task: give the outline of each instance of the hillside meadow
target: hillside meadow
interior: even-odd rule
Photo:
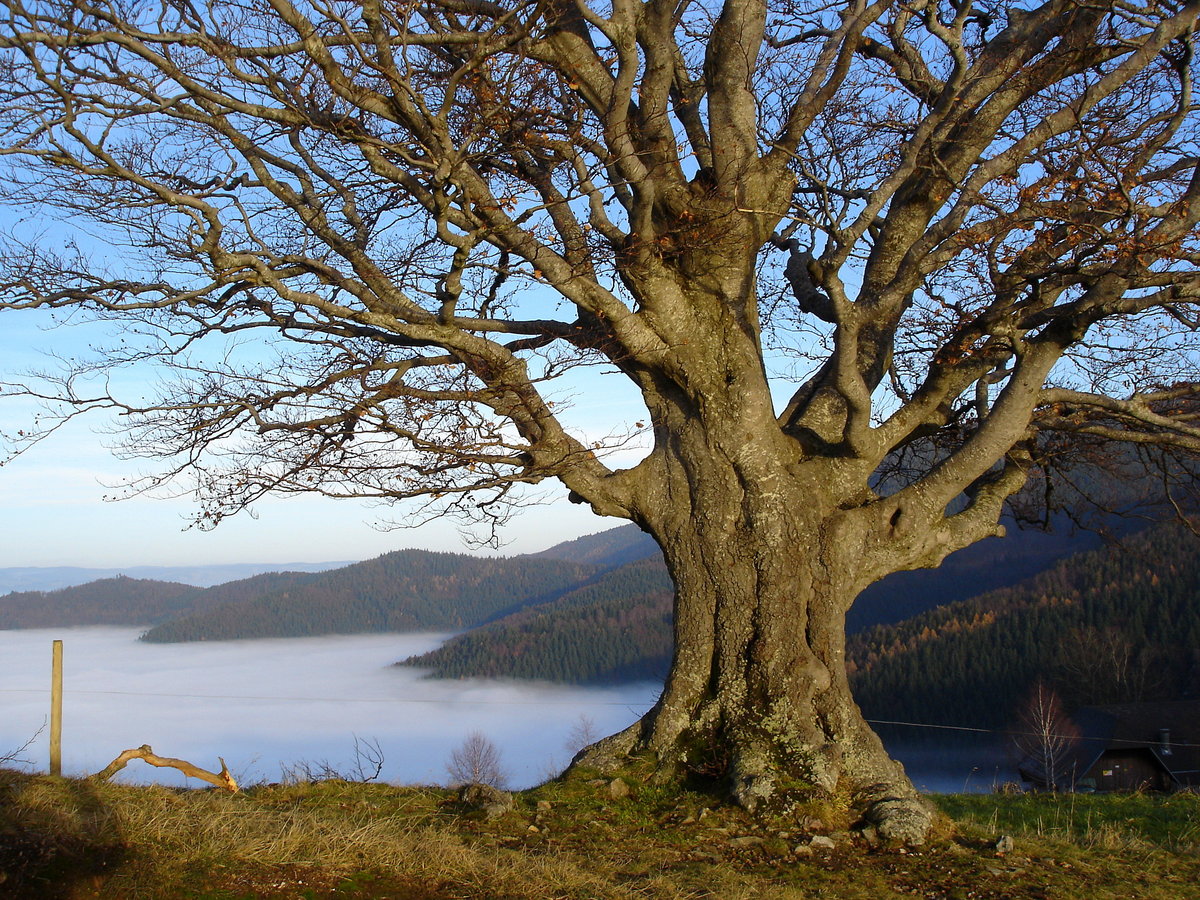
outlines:
[[[514,795],[512,808],[490,817],[449,790],[341,781],[255,785],[241,794],[56,779],[0,769],[0,895],[15,900],[136,900],[250,900],[254,898],[392,898],[396,900],[615,898],[739,900],[743,898],[1043,898],[1047,900],[1195,898],[1200,880],[1200,796],[951,795],[931,797],[944,813],[933,841],[921,848],[872,845],[847,822],[829,821],[829,808],[816,797],[786,818],[754,817],[718,803],[702,786],[683,791],[655,786],[633,775],[617,783],[586,771]],[[1012,850],[997,850],[1001,835],[1011,836]]]

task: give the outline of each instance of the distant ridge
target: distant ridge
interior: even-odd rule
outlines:
[[[118,576],[48,592],[40,591],[13,592],[0,597],[0,628],[9,629],[66,626],[78,624],[137,626],[162,621],[189,608],[189,600],[202,591],[192,586],[178,583],[155,581]]]
[[[354,565],[356,560],[322,562],[256,563],[175,566],[80,567],[72,566],[44,567],[0,567],[0,596],[13,592],[52,591],[121,576],[137,579],[176,583],[205,588],[243,580],[265,573],[288,572],[325,572]],[[611,568],[658,554],[657,544],[635,525],[625,525],[555,545],[547,549],[523,555],[530,557],[559,559]]]
[[[180,583],[197,587],[208,587],[268,572],[292,571],[305,572],[319,572],[350,565],[352,560],[314,563],[260,563],[175,566],[139,566],[108,568],[66,567],[14,567],[0,568],[0,595],[18,591],[51,591],[120,576],[138,579]]]
[[[568,560],[580,563],[592,564],[612,569],[630,563],[651,558],[661,558],[661,551],[652,537],[632,523],[557,544],[545,550],[528,555],[532,557]]]
[[[181,567],[146,566],[117,569],[66,567],[0,569],[0,584],[10,589],[0,593],[0,629],[100,625],[152,626],[151,641],[235,639],[239,638],[417,630],[457,630],[558,597],[628,560],[658,553],[655,545],[635,527],[585,537],[539,554],[502,558],[412,550],[399,551],[359,563],[305,563],[287,567],[264,564],[239,564]],[[157,578],[135,577],[153,573]]]
[[[599,567],[562,560],[529,557],[482,557],[417,550],[401,550],[326,573],[259,576],[265,579],[287,577],[287,583],[254,585],[227,584],[210,591],[241,594],[228,602],[166,622],[147,632],[143,639],[152,642],[171,642],[387,632],[450,631],[476,626],[500,611],[549,601],[595,576]]]

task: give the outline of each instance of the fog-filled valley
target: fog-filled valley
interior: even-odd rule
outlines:
[[[6,755],[38,732],[48,717],[52,640],[64,640],[63,773],[81,776],[98,771],[125,749],[148,743],[159,755],[181,758],[215,771],[222,756],[240,782],[277,781],[299,765],[355,773],[354,741],[377,742],[385,760],[380,779],[396,783],[445,783],[447,758],[472,730],[481,732],[498,746],[514,788],[541,782],[569,762],[568,739],[586,716],[598,736],[629,724],[655,701],[660,686],[646,683],[610,688],[581,688],[506,681],[424,679],[421,670],[392,666],[394,661],[435,648],[446,635],[370,635],[157,645],[137,641],[140,630],[121,627],[0,631],[0,693],[6,713],[0,719],[0,756]],[[134,760],[116,779],[134,783],[188,784],[176,770],[152,768]],[[37,769],[46,770],[49,738],[44,730],[22,755]]]
[[[423,669],[393,665],[398,660],[438,648],[448,634],[356,635],[160,645],[138,641],[139,629],[94,627],[0,631],[0,758],[34,738],[16,761],[21,768],[46,772],[52,641],[64,641],[64,717],[62,748],[64,774],[82,776],[98,772],[123,750],[149,744],[158,755],[183,759],[215,772],[222,757],[242,785],[338,773],[350,778],[373,774],[369,745],[377,745],[384,762],[377,780],[398,784],[447,784],[449,755],[473,732],[480,732],[499,748],[509,788],[531,787],[558,774],[569,761],[582,731],[596,739],[630,724],[656,701],[662,686],[655,681],[588,687],[506,679],[431,679]],[[910,729],[890,729],[884,734],[890,750],[905,763],[918,786],[928,790],[981,790],[1012,777],[1002,746],[988,739],[930,746]],[[171,768],[154,768],[134,759],[113,780],[126,783],[205,787]],[[356,739],[368,751],[360,761],[355,752]]]

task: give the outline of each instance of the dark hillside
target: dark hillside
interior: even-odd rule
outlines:
[[[847,658],[857,699],[868,717],[989,727],[1010,725],[1014,710],[1035,679],[1044,677],[1073,705],[1194,696],[1200,687],[1200,539],[1179,525],[1169,523],[1129,537],[1120,544],[1073,556],[1019,585],[933,610],[897,625],[872,628],[852,638]]]
[[[1179,668],[1190,666],[1186,642],[1200,648],[1200,632],[1194,624],[1200,611],[1186,582],[1189,571],[1200,571],[1200,541],[1169,524],[1116,544],[1064,559],[1073,546],[1099,543],[1095,534],[1051,534],[1016,531],[1010,538],[989,540],[949,558],[940,570],[897,574],[864,594],[849,618],[855,622],[916,612],[901,624],[873,626],[851,641],[856,695],[872,717],[931,721],[931,710],[941,711],[944,722],[963,723],[965,715],[982,725],[1008,724],[1013,705],[1036,675],[1072,664],[1059,650],[1113,639],[1104,629],[1120,624],[1117,636],[1141,664],[1169,674],[1146,680],[1146,690],[1182,691]],[[664,673],[671,647],[670,582],[656,557],[617,569],[548,606],[527,609],[452,639],[443,648],[404,663],[432,668],[435,677],[518,677],[577,683],[639,679]],[[1125,697],[1095,696],[1098,675],[1073,676],[1092,685],[1092,696],[1080,696],[1080,702],[1114,702]],[[1038,600],[1056,584],[1053,601]],[[998,585],[1009,585],[972,600],[968,599]],[[1136,648],[1163,648],[1154,655]]]
[[[485,677],[506,677],[583,684],[610,683],[663,678],[667,670],[672,652],[671,617],[673,588],[662,561],[652,558],[622,566],[552,602],[531,607],[454,638],[432,652],[405,660],[399,664],[431,668],[435,678]]]
[[[966,599],[982,592],[1009,586],[1038,573],[1065,557],[1100,545],[1100,538],[1093,532],[1072,530],[1067,522],[1058,530],[1050,532],[1020,528],[1011,523],[1006,538],[991,538],[949,556],[938,569],[898,572],[865,589],[847,615],[847,630],[853,633],[878,624],[898,622],[942,604]],[[661,559],[661,553],[651,537],[632,524],[566,542],[532,555],[539,558],[568,559],[612,568],[642,559]]]
[[[1012,524],[1004,538],[990,538],[952,554],[936,569],[896,572],[864,590],[847,614],[847,632],[853,634],[876,625],[896,623],[941,605],[964,600],[984,592],[1011,586],[1042,571],[1067,556],[1096,548],[1101,542],[1098,535],[1089,531],[1073,531],[1065,524],[1061,530],[1051,532],[1021,529]]]

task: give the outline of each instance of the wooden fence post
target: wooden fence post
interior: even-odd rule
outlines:
[[[63,690],[62,686],[63,642],[59,640],[53,640],[53,647],[51,701],[50,737],[50,775],[55,776],[61,776],[61,742],[62,720],[62,704]]]

